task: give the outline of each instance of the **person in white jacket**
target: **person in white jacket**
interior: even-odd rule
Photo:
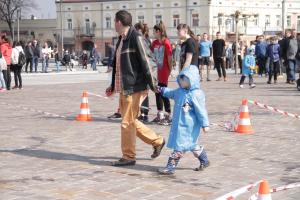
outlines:
[[[13,48],[11,57],[12,59],[13,73],[14,71],[15,86],[11,89],[22,89],[22,80],[21,73],[23,65],[22,66],[19,62],[19,57],[20,53],[24,53],[22,54],[25,55],[22,47],[20,43],[20,42],[15,41],[13,44]]]
[[[48,47],[48,43],[46,42],[45,41],[44,47],[42,49],[42,72],[44,73],[48,73],[47,71],[49,63],[49,59],[51,55],[52,51],[53,52],[51,48],[52,47]]]
[[[3,75],[3,74],[7,69],[7,64],[5,60],[2,56],[2,54],[0,51],[0,85],[1,83],[0,92],[7,90],[5,89],[6,87],[5,81]]]

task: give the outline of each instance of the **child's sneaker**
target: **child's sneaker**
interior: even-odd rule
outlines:
[[[197,171],[202,171],[206,168],[209,167],[210,163],[208,160],[208,163],[206,165],[203,163],[199,164],[201,165],[193,170]]]
[[[241,83],[239,86],[240,88],[244,88],[244,87]]]
[[[256,85],[255,84],[251,84],[250,87],[251,89],[256,87]]]

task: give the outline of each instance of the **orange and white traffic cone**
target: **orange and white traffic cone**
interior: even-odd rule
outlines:
[[[251,125],[248,106],[248,102],[245,98],[242,102],[242,106],[240,108],[240,114],[238,119],[237,122],[238,123],[234,130],[236,132],[242,134],[250,134],[254,132],[252,127]]]
[[[80,113],[77,117],[76,120],[79,121],[91,121],[92,119],[90,112],[89,106],[88,103],[88,96],[87,92],[83,92],[82,97],[82,101],[80,107]]]
[[[270,192],[269,186],[267,181],[263,180],[260,184],[259,189],[258,196],[257,200],[272,200]]]

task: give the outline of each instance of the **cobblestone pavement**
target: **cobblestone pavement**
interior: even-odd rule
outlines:
[[[61,200],[74,199],[78,200],[119,199],[181,199],[186,200],[193,199],[210,200],[243,186],[261,179],[265,179],[269,181],[271,187],[279,186],[300,181],[300,120],[284,116],[250,105],[251,120],[255,133],[250,135],[240,135],[228,132],[221,127],[214,126],[209,133],[201,135],[200,142],[205,146],[212,165],[203,172],[196,172],[191,170],[199,164],[190,152],[180,162],[176,175],[171,177],[159,176],[156,172],[157,168],[165,165],[170,150],[164,149],[161,156],[154,160],[149,159],[152,152],[151,147],[137,140],[137,165],[130,167],[118,168],[110,166],[110,162],[120,158],[120,122],[110,121],[105,118],[116,110],[118,102],[117,98],[105,99],[89,96],[89,102],[93,118],[92,122],[76,122],[74,119],[79,112],[82,91],[86,90],[102,95],[108,83],[105,76],[101,75],[99,79],[95,81],[95,74],[84,74],[85,81],[73,81],[78,80],[72,76],[60,76],[65,81],[57,81],[58,77],[48,76],[43,76],[40,81],[30,81],[30,76],[25,78],[24,90],[15,90],[0,94],[0,200],[17,200]],[[232,120],[241,103],[242,98],[246,98],[267,104],[292,113],[300,113],[300,92],[296,91],[295,86],[285,85],[283,78],[278,85],[267,85],[265,78],[254,78],[258,86],[254,89],[240,89],[237,84],[239,77],[230,74],[228,82],[202,82],[207,98],[207,107],[211,123],[221,123]],[[300,200],[300,189],[294,189],[273,194],[273,199],[288,200]],[[169,127],[154,125],[149,125],[167,139]],[[151,93],[151,119],[155,114],[155,97]],[[246,199],[250,196],[250,192],[242,195],[237,199]],[[171,87],[177,86],[173,80]],[[258,188],[254,188],[252,192],[256,192]]]

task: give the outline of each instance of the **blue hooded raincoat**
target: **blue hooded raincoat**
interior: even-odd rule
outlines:
[[[243,62],[242,74],[246,76],[251,75],[253,75],[254,71],[249,68],[255,66],[256,64],[255,58],[253,54],[254,50],[252,49],[247,49],[247,55],[244,57]]]
[[[162,95],[175,101],[172,123],[168,142],[167,147],[178,151],[190,151],[194,150],[197,145],[198,138],[200,134],[200,129],[209,126],[208,115],[205,106],[205,97],[204,93],[200,88],[200,79],[199,72],[197,66],[192,65],[182,70],[177,79],[179,85],[179,77],[182,75],[186,76],[189,80],[190,84],[190,88],[188,89],[179,88],[174,90],[167,88],[162,89]]]

